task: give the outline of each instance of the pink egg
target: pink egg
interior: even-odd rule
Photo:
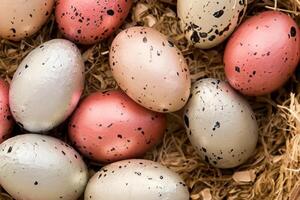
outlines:
[[[111,35],[114,31],[118,29],[127,16],[132,4],[132,0],[124,0],[120,1],[116,0],[107,0],[103,1],[89,0],[58,0],[56,8],[56,20],[58,24],[59,28],[65,37],[78,43],[85,44],[92,44],[104,39]]]
[[[242,93],[251,96],[255,96],[267,94],[276,90],[282,86],[290,77],[293,73],[299,62],[300,38],[299,29],[295,21],[290,17],[283,13],[275,11],[266,11],[245,21],[238,29],[231,38],[226,46],[224,58],[225,68],[226,75],[231,85]]]
[[[160,141],[166,128],[166,120],[165,115],[148,110],[142,107],[129,98],[128,96],[120,91],[112,91],[108,92],[100,92],[94,93],[84,99],[70,121],[69,128],[69,136],[71,140],[80,152],[87,157],[100,162],[111,162],[119,160],[137,157],[142,155]]]
[[[7,139],[12,130],[13,124],[13,120],[9,107],[9,88],[8,84],[4,81],[0,79],[0,143],[1,143],[6,139]]]

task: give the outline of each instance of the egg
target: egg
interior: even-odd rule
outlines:
[[[4,140],[8,138],[12,130],[13,126],[13,119],[10,111],[9,104],[9,86],[6,82],[1,79],[0,80],[0,143],[4,141]]]
[[[88,172],[85,164],[78,153],[71,147],[65,143],[55,138],[43,135],[33,134],[27,134],[16,136],[7,140],[0,145],[0,178],[1,186],[15,199],[38,200],[51,200],[58,199],[73,200],[78,198],[84,191],[88,178]]]
[[[127,200],[156,200],[160,199],[165,200],[189,200],[189,193],[185,184],[181,178],[177,174],[165,167],[153,161],[137,159],[127,160],[117,162],[106,166],[93,176],[88,183],[85,193],[84,200],[114,200],[118,199]]]
[[[184,120],[189,139],[192,144],[198,152],[202,159],[216,167],[221,168],[230,168],[235,167],[245,162],[253,153],[256,147],[258,136],[258,126],[253,112],[247,101],[231,88],[228,83],[215,79],[209,78],[197,81],[193,86],[192,91],[192,96],[188,103],[184,112]]]
[[[129,13],[132,4],[132,0],[119,1],[115,0],[98,1],[92,0],[58,0],[56,8],[56,20],[58,24],[59,28],[65,37],[78,43],[85,44],[93,44],[102,40],[110,36],[113,32],[117,30],[122,23],[126,18]]]
[[[16,1],[6,0],[1,0],[0,7],[0,38],[9,39],[9,40],[18,41],[24,38],[32,35],[38,31],[48,19],[52,11],[54,4],[54,0],[20,0]]]
[[[226,75],[231,85],[245,95],[256,96],[267,94],[272,92],[278,89],[288,80],[295,70],[299,62],[300,54],[300,38],[298,25],[296,23],[291,17],[283,13],[275,11],[266,11],[250,18],[241,25],[233,35],[226,46],[224,58],[225,68]]]
[[[216,46],[223,42],[225,39],[229,37],[237,26],[242,20],[246,10],[247,6],[245,0],[226,0],[222,1],[218,0],[177,0],[177,8],[178,16],[180,19],[180,26],[186,37],[188,41],[196,47],[204,49],[208,49]]]
[[[188,66],[180,50],[165,36],[156,30],[151,28],[141,27],[131,27],[118,34],[113,42],[110,50],[109,61],[113,75],[120,87],[135,101],[141,105],[151,110],[158,112],[171,112],[179,110],[186,104],[190,93],[190,87],[191,83]]]
[[[69,125],[69,137],[82,154],[96,161],[103,162],[111,162],[140,156],[150,149],[160,141],[166,128],[166,120],[165,115],[148,110],[139,105],[130,99],[127,95],[120,91],[109,91],[107,92],[97,92],[92,94],[82,101],[79,107],[74,114]]]
[[[11,84],[9,96],[10,100],[10,108],[15,119],[21,127],[31,132],[45,132],[55,127],[64,121],[72,112],[75,108],[80,98],[84,84],[84,64],[80,53],[76,46],[67,40],[59,39],[55,39],[44,43],[29,53],[21,63],[15,73]]]

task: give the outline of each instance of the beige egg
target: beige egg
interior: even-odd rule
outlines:
[[[241,21],[243,17],[246,10],[246,4],[245,0],[182,0],[178,0],[177,10],[180,21],[181,28],[184,32],[188,40],[196,47],[206,49],[211,48],[221,43],[228,37],[229,37],[236,27]]]
[[[148,109],[159,112],[172,112],[181,109],[187,102],[190,92],[190,87],[191,83],[189,71],[187,64],[181,52],[167,37],[156,30],[151,28],[141,27],[132,27],[118,34],[112,44],[110,52],[110,65],[114,76],[120,87],[135,101]]]
[[[54,0],[0,0],[0,38],[3,38],[12,40],[17,41],[30,36],[38,31],[47,20],[50,15],[55,2]]]

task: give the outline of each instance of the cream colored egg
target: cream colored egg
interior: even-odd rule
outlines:
[[[222,168],[230,168],[235,167],[245,162],[254,152],[258,138],[258,126],[253,112],[248,102],[230,87],[228,83],[215,79],[209,78],[198,81],[194,85],[192,91],[192,96],[187,105],[184,116],[184,120],[189,139],[204,160],[217,167]]]
[[[57,200],[61,199],[68,200],[75,200],[83,193],[88,179],[88,173],[87,168],[80,155],[71,147],[59,140],[48,136],[33,134],[27,134],[14,137],[7,140],[0,145],[0,179],[1,185],[14,199],[23,200]]]
[[[37,32],[47,20],[51,14],[51,12],[55,2],[54,0],[0,0],[0,38],[3,38],[12,40],[17,41],[29,36]]]
[[[141,27],[132,27],[124,31],[117,35],[112,44],[110,52],[110,65],[114,76],[120,87],[135,101],[148,109],[159,112],[172,112],[181,109],[187,102],[190,91],[190,85],[191,83],[188,66],[180,50],[165,36],[156,30],[151,28]]]
[[[91,178],[87,186],[84,199],[87,200],[189,200],[189,192],[184,182],[178,175],[167,168],[155,162],[147,160],[137,159],[127,160],[121,161],[108,165],[103,168]]]
[[[84,84],[84,64],[80,52],[74,44],[66,40],[60,39],[54,39],[39,46],[26,56],[17,69],[12,80],[9,94],[10,106],[13,116],[20,126],[31,132],[45,132],[55,127],[64,121],[72,112],[75,108],[80,98]]]
[[[184,32],[188,40],[195,46],[199,48],[206,49],[211,48],[223,42],[233,32],[236,27],[241,21],[245,13],[246,9],[246,4],[245,0],[182,0],[178,0],[177,10],[180,21],[181,28]]]

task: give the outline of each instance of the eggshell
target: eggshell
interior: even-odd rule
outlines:
[[[110,52],[110,64],[114,77],[122,89],[135,101],[141,105],[151,110],[159,112],[172,112],[181,109],[187,102],[190,91],[190,84],[191,84],[188,66],[183,56],[180,51],[168,38],[157,31],[155,29],[143,27],[132,27],[124,31],[117,35],[112,44]]]
[[[230,168],[235,167],[245,162],[254,152],[258,138],[258,126],[253,112],[247,101],[238,94],[225,82],[219,80],[208,78],[196,82],[192,89],[192,96],[187,105],[184,116],[184,120],[189,139],[200,155],[205,161],[219,168]]]
[[[9,104],[9,87],[7,83],[1,79],[0,80],[0,143],[1,143],[6,139],[8,138],[12,130],[14,122],[10,111]]]
[[[27,130],[33,132],[42,132],[50,130],[65,120],[72,112],[75,108],[80,98],[84,84],[84,64],[79,51],[74,44],[66,40],[58,39],[54,39],[43,44],[35,49],[22,61],[14,75],[11,85],[10,92],[10,106],[12,113],[18,124]]]
[[[13,198],[21,200],[52,200],[56,199],[75,200],[82,194],[88,180],[88,172],[85,164],[78,153],[71,147],[59,140],[48,136],[33,134],[26,134],[14,137],[7,140],[0,145],[0,179],[1,185]]]
[[[189,194],[186,186],[182,179],[178,175],[167,168],[152,161],[135,159],[133,160],[125,160],[108,165],[103,168],[90,179],[85,192],[85,200],[115,200],[119,199],[126,200],[156,200],[160,199],[165,200],[189,200]]]
[[[195,46],[199,48],[206,49],[211,48],[223,42],[227,38],[229,37],[236,27],[242,20],[246,10],[246,2],[243,0],[190,0],[178,0],[177,4],[177,10],[180,21],[181,29],[185,34],[187,39]]]
[[[100,1],[90,0],[58,0],[56,8],[56,20],[58,24],[59,28],[65,37],[76,42],[83,44],[92,44],[104,39],[111,35],[115,31],[117,30],[122,23],[126,18],[130,10],[132,4],[132,0],[127,0],[123,1],[113,0]]]
[[[47,20],[51,13],[54,5],[54,0],[19,0],[15,1],[9,0],[1,0],[0,7],[0,37],[6,39],[17,41],[30,36],[37,32]]]
[[[272,11],[266,11],[256,16],[252,17],[243,23],[234,34],[227,44],[224,57],[225,69],[226,75],[231,85],[244,94],[254,96],[263,95],[274,91],[281,87],[289,78],[293,73],[299,62],[300,40],[299,29],[295,21],[287,15],[280,12]]]
[[[166,127],[166,120],[165,115],[148,110],[135,103],[125,93],[118,91],[112,91],[108,92],[100,92],[94,93],[89,96],[82,102],[70,121],[69,130],[69,136],[81,153],[94,160],[102,162],[109,162],[141,156],[159,142],[162,137]]]

